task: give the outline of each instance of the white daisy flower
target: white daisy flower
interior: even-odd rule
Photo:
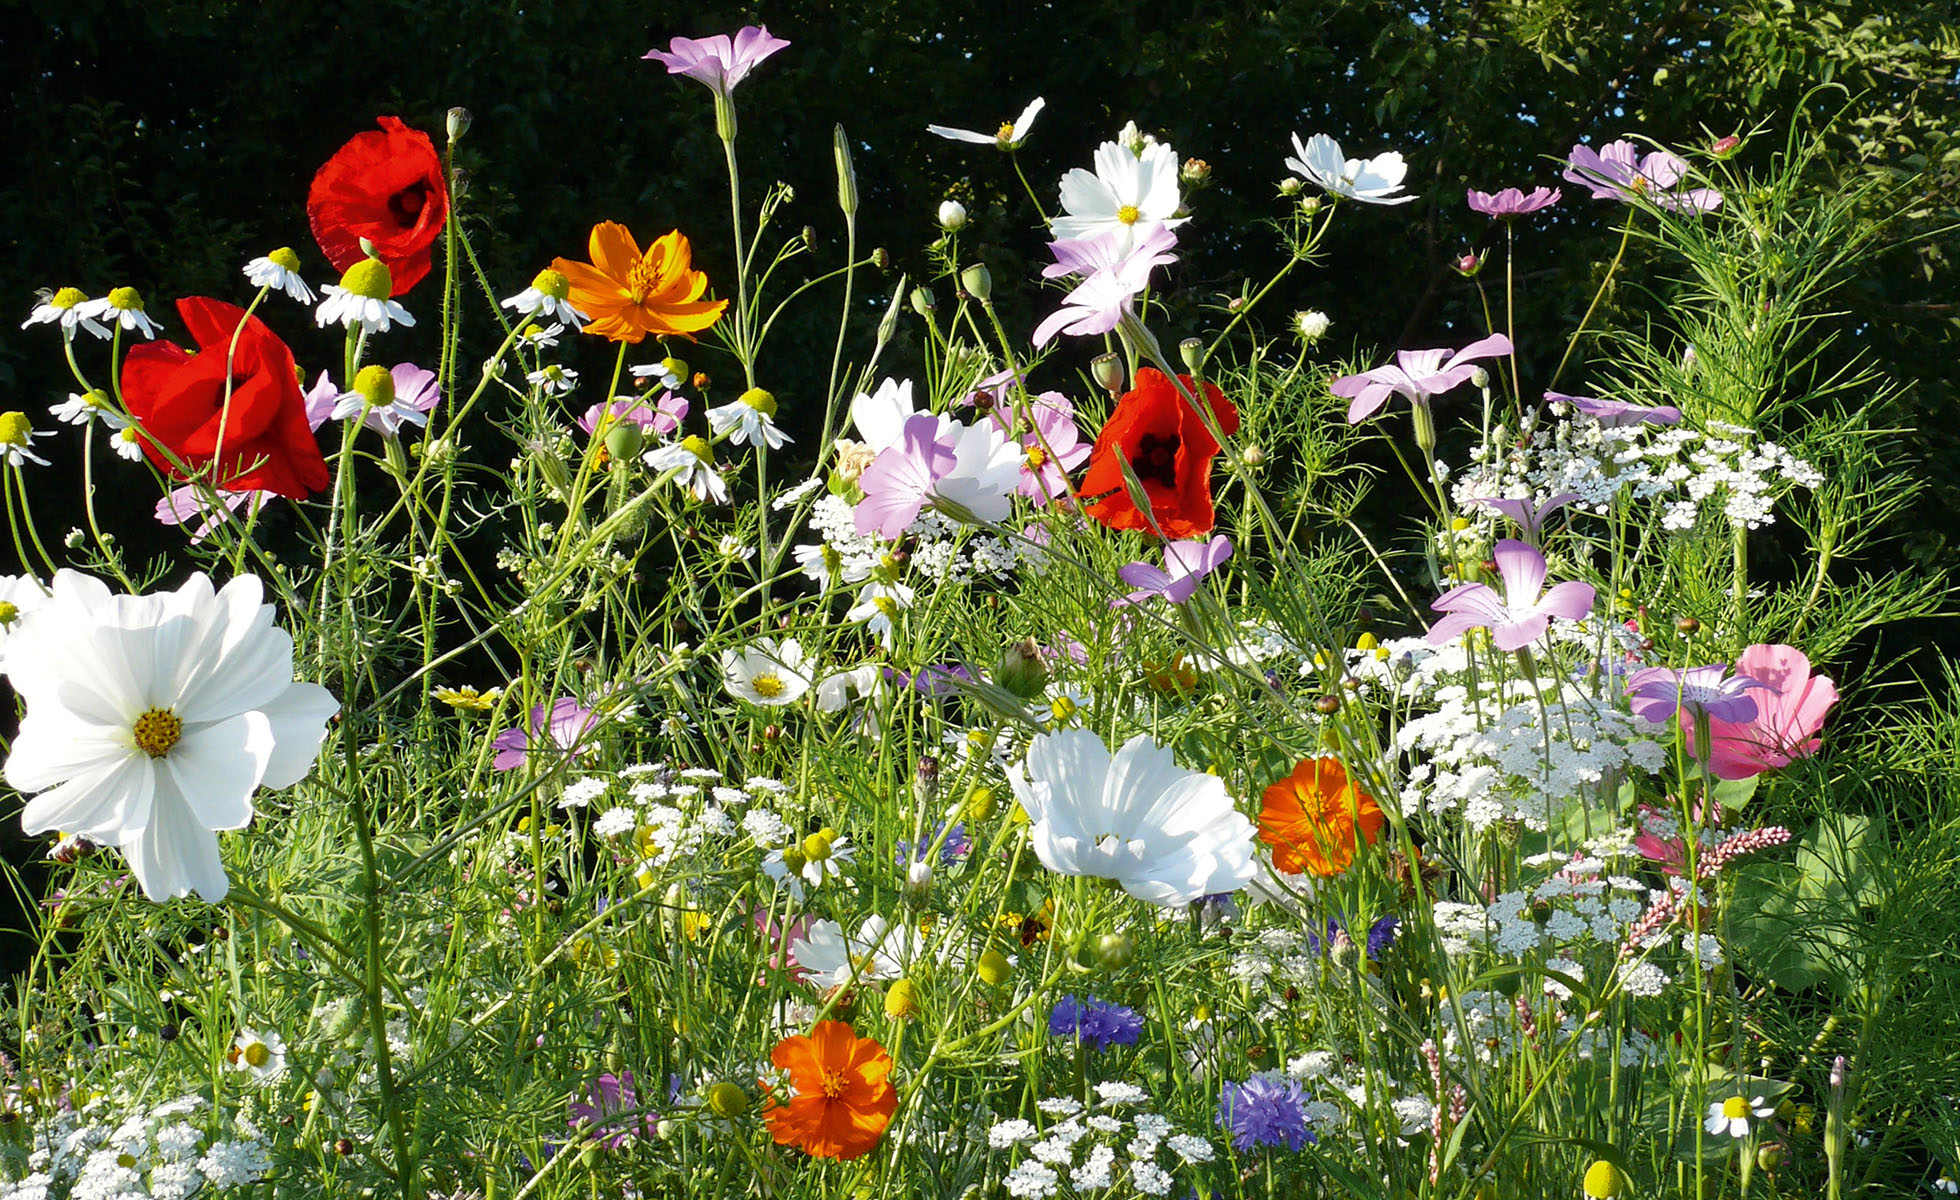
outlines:
[[[1390,151],[1365,160],[1344,158],[1339,144],[1327,135],[1317,134],[1303,144],[1296,133],[1291,139],[1298,157],[1285,159],[1286,166],[1331,194],[1373,204],[1394,205],[1413,201],[1417,197],[1393,195],[1402,189],[1407,166],[1399,152]]]
[[[369,332],[387,332],[394,323],[411,328],[416,322],[403,306],[392,299],[392,274],[386,264],[374,259],[365,259],[349,267],[338,285],[325,285],[322,290],[325,295],[315,312],[316,322],[323,327],[337,322],[351,330],[357,325]]]
[[[139,430],[133,425],[125,424],[115,430],[109,439],[109,444],[118,456],[126,461],[139,462],[145,458],[145,452]]]
[[[690,491],[698,502],[726,503],[730,500],[727,487],[715,465],[712,449],[704,439],[695,434],[678,442],[656,447],[643,455],[642,461],[657,472],[674,472],[674,482]]]
[[[650,380],[666,390],[678,390],[687,383],[687,364],[678,358],[668,357],[657,363],[633,365],[630,369],[635,379]]]
[[[848,579],[849,575],[844,560],[835,547],[826,542],[813,544],[801,544],[793,548],[792,554],[802,573],[827,591],[841,578]]]
[[[248,1070],[258,1082],[270,1082],[283,1076],[287,1067],[286,1053],[287,1047],[282,1037],[276,1032],[259,1033],[248,1028],[241,1028],[234,1043],[234,1064],[241,1070]]]
[[[1044,98],[1035,97],[1012,123],[1002,123],[993,134],[937,125],[927,125],[928,132],[947,139],[975,144],[992,145],[1004,151],[1010,151],[1019,147],[1029,137],[1034,121],[1045,105]]]
[[[81,329],[106,340],[112,335],[109,330],[82,309],[89,298],[79,288],[64,287],[54,291],[43,289],[38,294],[39,299],[21,328],[26,329],[37,324],[59,324],[65,337],[72,338],[76,329]]]
[[[0,412],[0,457],[8,466],[19,466],[24,462],[32,462],[41,465],[49,465],[47,460],[34,452],[32,446],[35,439],[47,435],[34,430],[30,421],[23,413],[16,411]]]
[[[77,306],[76,311],[81,319],[92,319],[110,326],[119,325],[124,331],[139,332],[146,338],[155,338],[159,326],[145,313],[144,301],[136,289],[127,286],[114,289],[104,298],[87,301]]]
[[[576,370],[557,364],[548,364],[538,369],[526,373],[526,379],[532,386],[541,388],[546,395],[563,395],[569,393],[577,384],[578,374]]]
[[[569,281],[561,272],[547,268],[535,277],[530,287],[500,302],[502,307],[509,308],[524,316],[544,316],[565,324],[583,324],[591,318],[568,303]]]
[[[230,889],[215,833],[248,825],[257,787],[287,788],[308,774],[337,703],[322,686],[293,682],[293,639],[275,626],[258,578],[241,574],[219,590],[200,572],[173,592],[115,597],[99,579],[65,569],[56,574],[51,601],[26,617],[7,649],[7,673],[28,708],[4,770],[7,783],[32,796],[21,816],[29,835],[57,829],[120,848],[148,898],[159,901],[195,890],[208,902],[220,901]]]
[[[282,291],[291,299],[301,304],[312,305],[316,300],[315,294],[299,274],[301,263],[296,253],[289,247],[280,247],[267,255],[250,260],[243,270],[250,283],[261,288]]]
[[[774,419],[778,405],[772,394],[762,388],[750,388],[733,402],[708,410],[707,415],[712,431],[718,435],[728,434],[735,445],[752,444],[765,445],[770,449],[776,449],[793,440],[776,426]]]
[[[1705,1131],[1712,1135],[1726,1134],[1737,1140],[1748,1136],[1751,1130],[1750,1117],[1760,1120],[1770,1118],[1775,1112],[1774,1106],[1766,1104],[1762,1095],[1747,1099],[1741,1096],[1734,1096],[1723,1100],[1709,1103],[1704,1125]]]
[[[523,347],[535,350],[558,345],[560,335],[566,327],[560,323],[553,323],[542,328],[533,322],[521,328],[518,335],[518,344]]]
[[[731,695],[759,706],[778,707],[793,704],[807,692],[811,684],[804,650],[797,640],[761,638],[748,648],[722,651],[721,660],[725,686]]]
[[[846,613],[846,620],[865,623],[887,651],[892,648],[894,631],[898,614],[913,605],[914,588],[898,583],[874,582],[865,585],[859,592],[856,604]]]
[[[67,400],[50,407],[50,413],[59,421],[66,424],[85,426],[99,417],[113,428],[119,428],[128,423],[116,411],[108,394],[98,387],[83,393],[69,393]]]
[[[1055,217],[1050,226],[1057,239],[1080,239],[1108,233],[1116,236],[1118,253],[1126,255],[1134,244],[1136,227],[1160,223],[1172,229],[1190,220],[1176,217],[1181,203],[1178,185],[1178,156],[1172,148],[1159,142],[1146,146],[1140,154],[1117,142],[1104,142],[1094,154],[1094,172],[1075,167],[1063,177],[1060,187],[1061,205],[1066,215]]]

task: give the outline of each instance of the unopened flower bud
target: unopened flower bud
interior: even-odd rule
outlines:
[[[991,302],[992,286],[991,274],[985,264],[974,264],[961,272],[961,284],[964,290],[982,304],[987,305]]]
[[[912,289],[910,300],[913,308],[921,315],[930,316],[936,312],[936,299],[929,288],[922,286]]]
[[[1279,193],[1283,196],[1293,196],[1299,194],[1304,189],[1304,182],[1296,177],[1289,177],[1280,181],[1278,187]]]
[[[1474,252],[1465,252],[1452,261],[1452,267],[1460,275],[1466,278],[1473,278],[1479,273],[1483,265],[1483,259]]]
[[[1488,371],[1481,366],[1473,367],[1469,380],[1473,386],[1479,389],[1484,389],[1488,387],[1490,378]]]
[[[450,170],[449,187],[452,199],[460,200],[468,194],[471,186],[472,178],[468,170],[461,167],[455,167]]]
[[[982,954],[977,963],[977,971],[982,981],[991,986],[998,986],[1007,980],[1012,974],[1012,966],[1008,959],[997,950],[989,949]]]
[[[1180,180],[1189,187],[1198,188],[1208,185],[1211,179],[1212,169],[1208,161],[1198,158],[1189,158],[1180,167]]]
[[[1676,620],[1675,625],[1678,632],[1689,635],[1696,633],[1701,628],[1698,620],[1691,616],[1684,616]]]
[[[706,1107],[717,1116],[727,1119],[739,1118],[747,1113],[750,1107],[750,1096],[740,1085],[727,1081],[719,1081],[706,1088],[705,1099]]]
[[[923,755],[917,760],[913,779],[914,793],[921,801],[929,804],[937,795],[941,778],[941,764],[935,756]]]
[[[889,251],[881,246],[873,250],[870,256],[873,266],[880,270],[886,270],[891,267],[892,261]]]
[[[1782,1166],[1785,1159],[1785,1147],[1780,1143],[1769,1143],[1759,1147],[1756,1155],[1758,1167],[1766,1171],[1774,1172]]]
[[[1178,347],[1180,356],[1188,371],[1195,377],[1200,375],[1206,361],[1203,340],[1195,337],[1190,337],[1181,340]]]
[[[610,423],[605,433],[604,444],[607,454],[616,462],[625,462],[637,456],[644,447],[644,434],[640,425],[632,421],[616,421]]]
[[[1263,464],[1266,458],[1266,454],[1260,446],[1253,444],[1245,447],[1240,454],[1241,461],[1247,468],[1256,468]]]
[[[1326,694],[1317,698],[1315,702],[1316,711],[1322,715],[1330,716],[1339,712],[1343,704],[1340,696],[1332,694]]]
[[[1124,389],[1125,377],[1124,366],[1114,353],[1105,353],[1094,358],[1091,363],[1091,372],[1097,383],[1112,395],[1119,394]]]
[[[942,202],[938,208],[937,218],[939,226],[946,232],[955,232],[967,225],[968,213],[964,206],[956,200],[949,199]]]
[[[1311,217],[1317,214],[1324,206],[1324,200],[1318,195],[1308,195],[1302,199],[1299,205],[1300,212],[1305,216]]]
[[[1048,682],[1049,672],[1039,646],[1031,636],[1009,646],[1003,651],[996,674],[998,684],[1022,699],[1029,700],[1040,694]]]
[[[848,138],[842,125],[837,123],[833,132],[833,146],[838,186],[838,195],[840,208],[848,218],[854,216],[859,206],[859,199],[854,167]]]
[[[458,106],[447,110],[445,124],[448,142],[453,145],[461,139],[471,126],[473,118],[471,112],[466,108]]]
[[[909,979],[901,978],[893,982],[887,989],[884,1001],[884,1010],[889,1017],[896,1020],[906,1019],[917,1015],[919,1007],[916,985]]]
[[[1135,943],[1133,938],[1124,933],[1114,932],[1100,936],[1095,947],[1097,962],[1104,970],[1120,970],[1130,965],[1135,959]]]

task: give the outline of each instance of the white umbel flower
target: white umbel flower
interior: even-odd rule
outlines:
[[[1331,194],[1373,204],[1394,205],[1414,201],[1415,196],[1395,196],[1402,188],[1407,166],[1399,152],[1390,151],[1365,160],[1344,158],[1338,142],[1324,134],[1316,134],[1304,144],[1295,133],[1292,141],[1298,157],[1285,159],[1286,166]]]
[[[207,575],[195,574],[175,592],[114,596],[99,579],[66,569],[56,575],[49,603],[24,618],[19,638],[9,638],[6,671],[28,708],[4,771],[7,783],[32,796],[21,817],[28,835],[57,829],[121,848],[146,896],[157,901],[195,891],[207,901],[220,901],[229,889],[215,832],[245,827],[253,817],[252,795],[259,786],[288,787],[307,775],[338,702],[320,685],[293,682],[293,641],[273,620],[258,578],[240,575],[216,591]]]
[[[1043,865],[1061,874],[1109,878],[1139,899],[1166,906],[1184,905],[1205,895],[1236,892],[1255,877],[1254,830],[1247,818],[1237,811],[1220,778],[1179,768],[1170,752],[1146,735],[1135,736],[1113,756],[1098,736],[1080,728],[1036,735],[1028,749],[1024,772],[1009,772],[1012,789],[1030,819],[1033,845]]]
[[[1055,217],[1050,226],[1058,239],[1080,239],[1107,233],[1116,234],[1118,255],[1126,255],[1134,245],[1136,228],[1159,224],[1173,229],[1190,219],[1176,217],[1181,201],[1178,184],[1178,154],[1169,146],[1158,142],[1147,145],[1139,155],[1119,142],[1105,142],[1095,151],[1093,172],[1075,167],[1060,182],[1060,201],[1066,215]]]
[[[721,658],[725,686],[731,695],[759,706],[778,707],[793,704],[807,692],[811,683],[804,650],[797,640],[761,638],[748,648],[723,651]]]
[[[317,297],[299,273],[301,264],[297,254],[289,247],[280,247],[269,254],[250,260],[243,270],[249,282],[258,287],[282,292],[298,303],[312,305]]]

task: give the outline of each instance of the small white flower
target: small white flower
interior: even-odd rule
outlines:
[[[607,810],[594,822],[593,830],[598,836],[610,838],[630,834],[637,828],[638,822],[636,815],[632,809],[621,806]]]
[[[527,372],[526,379],[532,386],[540,388],[547,395],[563,395],[569,393],[577,385],[578,371],[558,364],[548,364],[535,370]]]
[[[717,543],[717,551],[724,557],[738,561],[746,561],[753,558],[756,553],[755,548],[747,545],[739,538],[732,534],[724,534]]]
[[[1295,332],[1305,343],[1311,345],[1318,342],[1326,333],[1331,325],[1331,321],[1327,314],[1318,310],[1305,310],[1295,314],[1294,321]]]
[[[1285,166],[1332,194],[1374,204],[1395,205],[1413,201],[1417,197],[1393,195],[1402,189],[1407,166],[1399,152],[1390,151],[1365,160],[1344,158],[1339,143],[1324,134],[1316,134],[1304,145],[1296,134],[1291,138],[1298,157],[1285,159]]]
[[[49,466],[48,460],[35,453],[32,448],[34,440],[48,435],[34,430],[30,421],[23,413],[16,411],[0,412],[0,459],[10,466],[19,466],[26,461]]]
[[[845,935],[839,923],[829,920],[815,921],[804,937],[791,942],[791,954],[800,969],[808,973],[808,981],[821,989],[850,985],[854,982],[890,980],[902,976],[909,965],[923,955],[923,938],[917,929],[890,925],[882,915],[866,917],[855,936]]]
[[[322,288],[325,298],[315,310],[316,322],[323,327],[337,322],[349,329],[359,326],[370,333],[387,332],[395,323],[411,328],[416,322],[401,304],[391,299],[366,296],[329,283]]]
[[[683,365],[679,359],[668,358],[656,363],[632,365],[630,370],[635,378],[652,380],[661,387],[669,391],[681,389],[687,382],[682,373]]]
[[[248,1028],[241,1028],[234,1043],[235,1065],[241,1070],[249,1070],[255,1079],[261,1082],[268,1082],[282,1077],[286,1068],[286,1043],[277,1032],[259,1033]]]
[[[804,650],[797,640],[760,638],[750,647],[725,651],[720,655],[725,687],[731,695],[759,706],[778,707],[793,704],[807,692],[811,683]]]
[[[761,388],[750,388],[731,403],[709,409],[706,414],[713,432],[718,436],[726,434],[735,445],[751,444],[764,445],[773,450],[793,440],[775,425],[776,402],[771,394]]]
[[[118,325],[125,331],[139,332],[146,338],[154,338],[158,330],[157,324],[146,315],[144,302],[135,288],[119,287],[111,291],[106,297],[87,301],[76,307],[80,318],[96,320],[111,326]]]
[[[541,327],[534,323],[521,327],[518,337],[518,345],[533,350],[557,346],[560,334],[564,331],[565,325],[556,323]]]
[[[846,619],[853,622],[864,622],[885,649],[891,650],[898,613],[913,606],[914,591],[911,587],[897,583],[874,582],[865,585],[859,592],[856,603],[846,614]]]
[[[571,782],[565,786],[557,802],[563,808],[586,807],[593,801],[604,795],[610,786],[610,782],[602,776],[585,776]]]
[[[674,472],[674,482],[690,491],[698,502],[726,503],[730,500],[727,487],[715,465],[711,448],[704,439],[696,435],[677,442],[656,447],[642,455],[642,461],[657,472]]]
[[[975,144],[992,145],[1006,152],[1018,148],[1030,134],[1033,123],[1045,104],[1044,98],[1038,97],[1029,103],[1016,120],[1011,123],[1003,123],[994,134],[937,125],[927,125],[928,132],[947,139]]]
[[[548,268],[535,277],[530,287],[502,301],[500,305],[527,317],[544,316],[565,324],[578,325],[589,321],[589,316],[571,305],[568,300],[569,282],[561,272]]]
[[[771,511],[783,511],[799,503],[806,497],[823,486],[823,480],[818,478],[808,479],[777,496],[771,503]]]
[[[1711,1102],[1708,1107],[1704,1128],[1707,1133],[1714,1135],[1726,1134],[1737,1139],[1747,1137],[1751,1131],[1750,1117],[1762,1120],[1774,1115],[1775,1107],[1766,1103],[1762,1095],[1747,1099],[1740,1096],[1734,1096],[1724,1100]]]
[[[119,428],[128,423],[115,410],[109,396],[100,388],[81,393],[69,393],[67,400],[50,408],[50,413],[61,423],[84,426],[99,418],[114,428]]]
[[[282,247],[265,256],[252,259],[243,270],[249,282],[258,287],[282,291],[291,299],[302,304],[311,305],[315,302],[315,294],[299,274],[301,264],[295,252],[289,247]]]
[[[23,619],[49,602],[50,593],[39,581],[29,575],[16,576],[0,576],[0,673],[5,671],[5,655],[9,640],[21,628]]]
[[[136,427],[132,425],[127,425],[116,430],[109,439],[111,446],[117,455],[125,460],[139,462],[144,459],[145,454],[140,436]]]
[[[66,338],[72,338],[76,329],[81,329],[105,340],[111,336],[110,330],[82,310],[88,299],[85,293],[74,287],[65,287],[55,291],[41,290],[37,303],[21,328],[26,329],[35,324],[59,324]]]

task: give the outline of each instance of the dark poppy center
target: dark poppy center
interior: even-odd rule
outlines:
[[[1175,459],[1180,446],[1180,438],[1175,435],[1163,437],[1146,433],[1140,440],[1138,452],[1132,461],[1132,467],[1141,481],[1157,483],[1166,488],[1175,488]]]
[[[391,195],[387,202],[391,215],[404,226],[414,226],[427,202],[428,187],[426,183],[418,182]]]

